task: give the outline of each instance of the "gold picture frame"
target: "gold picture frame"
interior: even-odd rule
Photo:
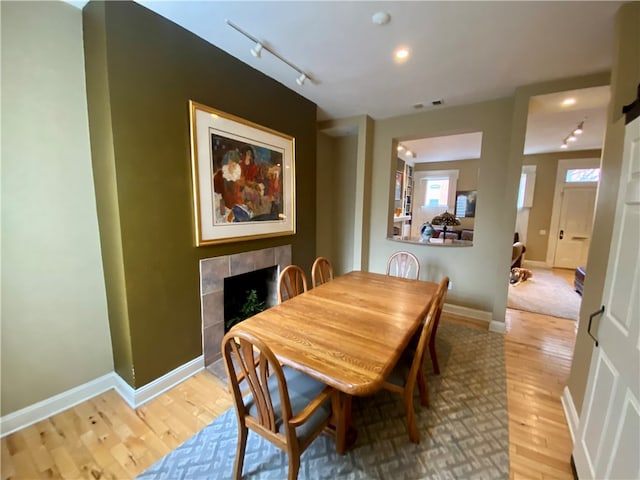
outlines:
[[[190,100],[190,133],[196,246],[201,246],[262,238],[295,234],[296,224],[295,211],[295,138]]]

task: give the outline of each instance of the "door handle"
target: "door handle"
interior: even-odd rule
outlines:
[[[588,333],[591,338],[595,341],[595,346],[598,347],[599,343],[597,338],[592,335],[591,331],[591,327],[593,318],[604,313],[605,309],[605,308],[604,304],[600,309],[594,312],[589,316],[588,329]]]
[[[560,230],[559,235],[559,239],[563,239],[564,234],[564,230]]]
[[[579,240],[585,240],[589,238],[588,236],[572,236],[572,239]]]

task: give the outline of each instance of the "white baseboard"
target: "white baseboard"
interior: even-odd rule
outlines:
[[[116,376],[118,380],[114,387],[117,391],[129,405],[133,409],[137,408],[204,369],[204,356],[202,355],[177,368],[157,379],[135,390],[117,375]]]
[[[488,323],[488,331],[499,333],[505,333],[506,330],[506,326],[504,322],[500,322],[492,320],[492,314],[491,312],[479,310],[461,306],[444,303],[443,312],[482,321]]]
[[[538,268],[549,269],[552,267],[549,265],[544,261],[536,261],[524,260],[522,264],[526,268]]]
[[[483,311],[466,307],[450,304],[445,303],[443,307],[443,311],[454,315],[461,316],[474,319],[484,321],[482,322],[490,323],[492,319],[492,315],[491,312]]]
[[[111,372],[93,380],[7,415],[0,417],[0,438],[68,409],[113,388],[120,394],[130,407],[134,409],[159,395],[204,369],[204,358],[202,354],[195,359],[177,368],[154,381],[140,388],[135,390],[130,386],[115,372]]]
[[[502,322],[491,320],[489,327],[489,331],[496,333],[499,333],[504,334],[506,331],[506,326],[505,322]]]
[[[572,441],[575,445],[575,436],[577,432],[579,424],[579,417],[569,389],[565,385],[561,398],[561,402],[563,407],[564,413],[570,433]]]
[[[93,397],[111,389],[114,385],[114,377],[118,377],[115,373],[111,372],[93,380],[12,413],[11,413],[0,418],[0,437],[2,437],[61,412]]]

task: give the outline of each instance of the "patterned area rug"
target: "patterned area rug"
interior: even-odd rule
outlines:
[[[581,296],[562,278],[555,275],[550,269],[532,268],[533,276],[516,286],[509,285],[508,299],[507,306],[510,308],[574,320],[578,319],[581,302]]]
[[[428,380],[431,408],[425,408],[420,405],[417,393],[415,399],[417,419],[421,440],[418,446],[409,442],[401,396],[382,391],[370,398],[354,398],[352,420],[358,431],[357,441],[345,456],[337,455],[333,438],[322,435],[316,439],[302,455],[299,479],[438,479],[475,478],[480,479],[509,478],[509,444],[503,340],[502,335],[444,322],[439,326],[437,344],[441,375],[435,377],[430,370]],[[237,438],[237,425],[235,411],[231,409],[140,475],[137,479],[229,479],[232,475]],[[247,444],[243,478],[260,479],[286,479],[288,464],[286,454],[250,431]]]

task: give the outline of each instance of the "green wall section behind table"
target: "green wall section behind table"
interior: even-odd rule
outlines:
[[[91,2],[83,11],[92,151],[114,355],[115,369],[132,387],[139,388],[202,354],[199,284],[199,259],[292,243],[293,261],[308,270],[315,256],[315,219],[316,105],[173,23],[132,2]],[[189,131],[189,99],[296,137],[297,235],[195,248],[194,238]]]

